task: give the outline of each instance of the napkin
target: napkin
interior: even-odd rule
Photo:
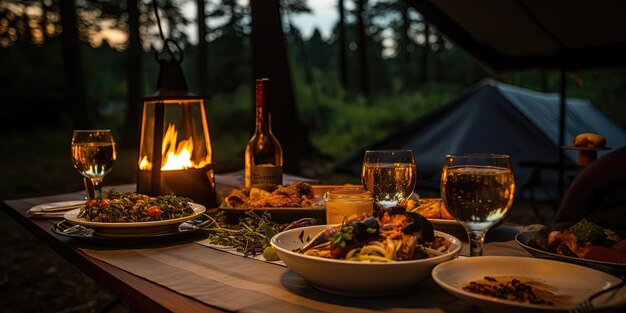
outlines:
[[[85,200],[72,200],[68,201],[54,202],[36,205],[32,207],[26,211],[27,216],[33,218],[63,218],[64,214],[69,210],[62,211],[44,212],[46,209],[61,207],[72,205],[81,204],[85,202]]]
[[[557,227],[568,227],[585,218],[605,228],[613,230],[622,238],[626,237],[626,147],[622,147],[611,152],[593,162],[580,172],[569,187],[553,220],[553,225]]]

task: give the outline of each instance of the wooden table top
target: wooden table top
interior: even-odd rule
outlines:
[[[5,212],[40,240],[97,282],[117,295],[134,309],[143,312],[227,312],[223,308],[210,305],[167,288],[151,281],[135,275],[86,254],[81,248],[90,248],[71,238],[56,234],[51,228],[62,219],[31,218],[27,216],[27,210],[38,204],[63,201],[74,199],[80,199],[84,196],[84,192],[74,193],[33,198],[3,201],[1,206]],[[335,299],[330,305],[344,304],[346,308],[351,308],[350,299]],[[134,191],[134,185],[114,186],[118,191]],[[460,301],[461,308],[465,309],[467,304]],[[322,298],[316,300],[328,305]],[[517,247],[520,252],[525,253],[521,248]],[[441,290],[437,292],[446,293]],[[250,262],[259,262],[251,260]]]

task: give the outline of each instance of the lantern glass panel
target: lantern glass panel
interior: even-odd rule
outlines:
[[[205,204],[208,195],[197,195],[205,189],[210,193],[211,202],[215,202],[214,179],[212,152],[206,116],[205,104],[203,100],[199,98],[189,99],[146,99],[143,104],[141,131],[138,164],[138,192],[146,193],[154,196],[164,194],[175,194],[189,197],[194,201]]]

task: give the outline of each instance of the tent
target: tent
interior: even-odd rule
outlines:
[[[537,67],[557,69],[577,69],[622,66],[626,65],[626,29],[623,24],[623,12],[626,12],[626,2],[622,0],[603,0],[597,1],[575,0],[482,0],[478,1],[456,0],[407,0],[408,4],[418,10],[426,19],[456,44],[460,46],[483,63],[496,71]]]
[[[405,126],[381,141],[366,149],[408,149],[413,150],[418,171],[418,185],[438,189],[441,169],[446,154],[457,153],[501,153],[511,155],[518,191],[529,180],[535,167],[524,165],[533,164],[552,170],[542,173],[544,181],[551,189],[544,189],[540,197],[557,196],[558,156],[553,152],[559,143],[559,110],[560,96],[555,93],[542,93],[486,79],[466,90],[448,104]],[[607,138],[607,145],[614,148],[626,145],[626,131],[595,107],[589,100],[569,98],[568,102],[565,134],[566,142],[571,143],[578,133],[591,132],[601,134]],[[363,156],[362,153],[352,157],[337,169],[359,174]],[[577,161],[577,151],[565,151],[566,163],[574,166]]]
[[[560,105],[559,144],[555,146],[554,153],[558,153],[560,173],[559,178],[559,191],[564,189],[563,175],[565,156],[557,147],[565,144],[566,100],[566,70],[622,66],[626,65],[626,29],[622,24],[622,14],[626,9],[626,2],[622,0],[587,1],[583,0],[486,0],[476,1],[454,0],[408,0],[408,4],[416,9],[450,39],[484,64],[497,71],[532,68],[560,69],[560,93],[562,97]]]

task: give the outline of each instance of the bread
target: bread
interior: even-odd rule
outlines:
[[[573,142],[575,147],[597,148],[601,148],[605,147],[606,143],[606,139],[602,136],[597,134],[591,133],[581,133],[575,137],[574,142]]]
[[[440,206],[441,214],[441,218],[444,219],[450,220],[454,220],[454,218],[448,211],[444,203],[442,201]]]
[[[454,218],[450,215],[445,206],[442,199],[420,199],[417,203],[413,202],[412,205],[407,205],[407,210],[413,212],[417,213],[427,218],[432,219],[442,219],[453,220]]]

